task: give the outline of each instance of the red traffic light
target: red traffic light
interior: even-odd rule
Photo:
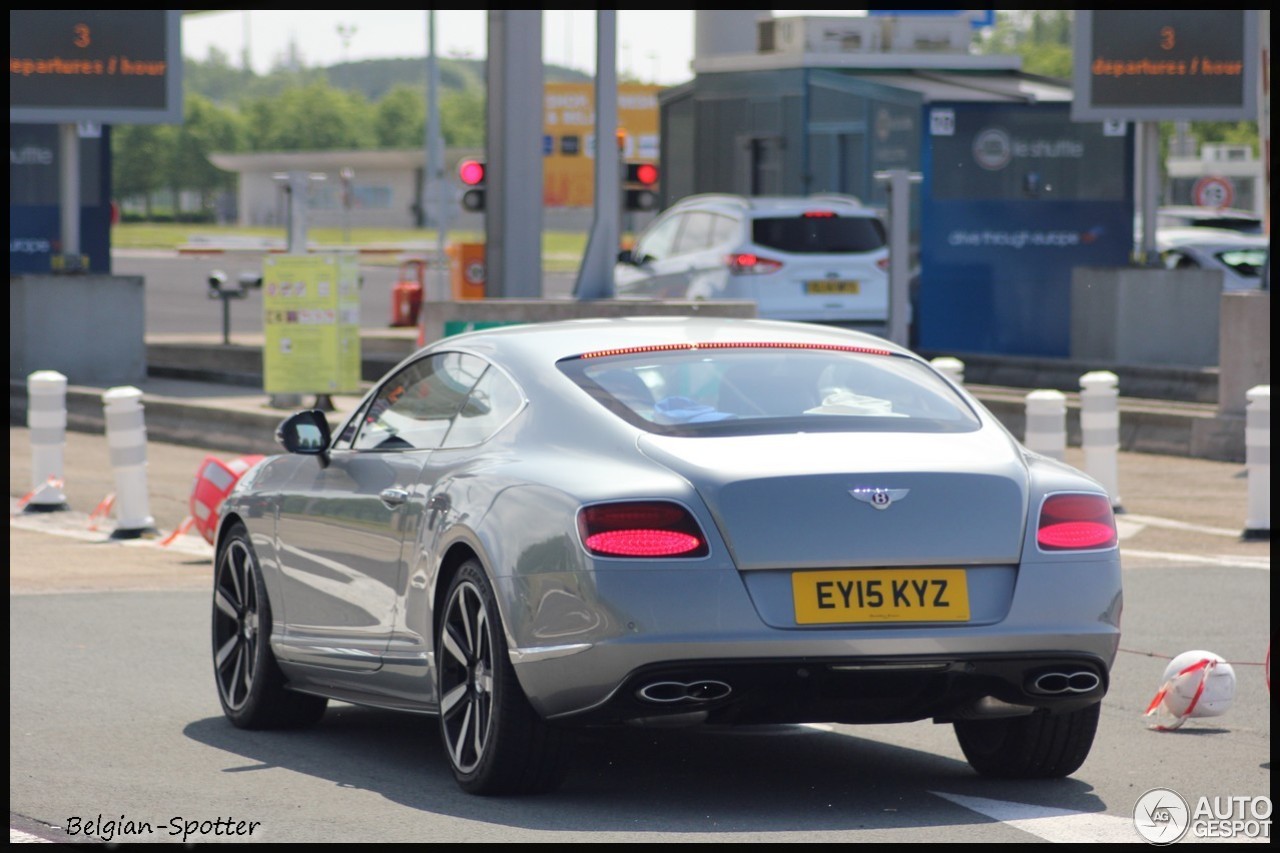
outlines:
[[[627,163],[627,181],[640,184],[646,187],[651,187],[657,184],[659,179],[659,169],[654,163]]]
[[[468,186],[478,186],[483,184],[485,179],[485,162],[473,159],[469,159],[461,162],[459,166],[459,175],[462,182]]]

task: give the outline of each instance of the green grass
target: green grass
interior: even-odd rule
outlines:
[[[114,248],[135,249],[177,249],[188,244],[216,242],[219,238],[232,239],[252,238],[273,240],[282,244],[287,238],[287,232],[281,227],[248,227],[179,223],[121,223],[112,227],[111,241]],[[434,229],[386,229],[353,227],[349,231],[349,241],[342,228],[313,228],[308,231],[308,241],[317,247],[336,248],[351,246],[403,247],[408,251],[435,248],[438,236]],[[543,267],[550,271],[571,271],[577,268],[585,251],[587,235],[583,233],[546,231],[543,235]],[[449,243],[484,242],[484,233],[451,231],[447,235]]]

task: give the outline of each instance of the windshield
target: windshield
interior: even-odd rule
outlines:
[[[675,349],[645,348],[630,351],[580,356],[559,362],[561,370],[593,397],[623,419],[652,433],[682,435],[758,434],[803,431],[888,431],[941,432],[972,431],[980,426],[976,415],[958,393],[930,367],[913,359],[878,350],[798,344],[717,344]]]

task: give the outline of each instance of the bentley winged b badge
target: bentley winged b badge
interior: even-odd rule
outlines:
[[[904,499],[910,490],[906,489],[888,489],[876,487],[862,487],[849,490],[850,494],[858,500],[869,504],[877,510],[884,510],[897,501]]]

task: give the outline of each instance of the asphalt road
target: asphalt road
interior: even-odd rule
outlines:
[[[540,797],[481,799],[460,793],[450,775],[431,719],[335,704],[318,728],[302,733],[242,732],[223,720],[212,681],[208,629],[210,570],[208,545],[189,536],[166,548],[155,540],[111,541],[109,521],[90,532],[87,515],[113,486],[104,437],[71,432],[64,465],[70,513],[20,514],[10,519],[11,825],[34,835],[79,842],[90,823],[99,839],[177,841],[194,820],[190,841],[679,842],[917,842],[1140,841],[1132,825],[1135,802],[1149,788],[1168,787],[1186,798],[1270,795],[1269,693],[1262,666],[1270,638],[1269,541],[1241,541],[1246,486],[1241,466],[1177,457],[1121,453],[1122,549],[1126,590],[1125,633],[1093,754],[1074,778],[1021,784],[983,780],[968,770],[948,725],[796,726],[737,729],[599,731],[584,737],[562,790]],[[1143,715],[1172,656],[1205,648],[1232,661],[1238,682],[1232,707],[1221,717],[1190,720],[1179,732],[1153,732]],[[158,528],[167,533],[182,520],[196,467],[211,451],[151,442],[148,446],[149,491]],[[30,450],[25,427],[11,427],[11,502],[30,488]],[[150,824],[150,832],[127,833],[125,821]]]
[[[219,254],[179,254],[173,251],[117,250],[112,254],[112,274],[121,276],[138,275],[144,278],[145,330],[146,336],[186,334],[222,336],[224,329],[223,300],[209,298],[208,279],[215,270],[222,271],[233,284],[242,272],[261,274],[263,253],[251,251],[238,251]],[[401,277],[401,267],[397,256],[369,255],[361,259],[361,326],[367,329],[387,328],[391,322],[392,290]],[[230,340],[237,343],[237,335],[259,335],[263,332],[262,297],[260,291],[248,291],[245,298],[228,300]],[[567,296],[572,292],[575,276],[567,273],[545,273],[543,279],[544,296],[548,298]],[[447,280],[438,280],[434,271],[428,270],[425,276],[425,296],[432,299],[449,287]]]

